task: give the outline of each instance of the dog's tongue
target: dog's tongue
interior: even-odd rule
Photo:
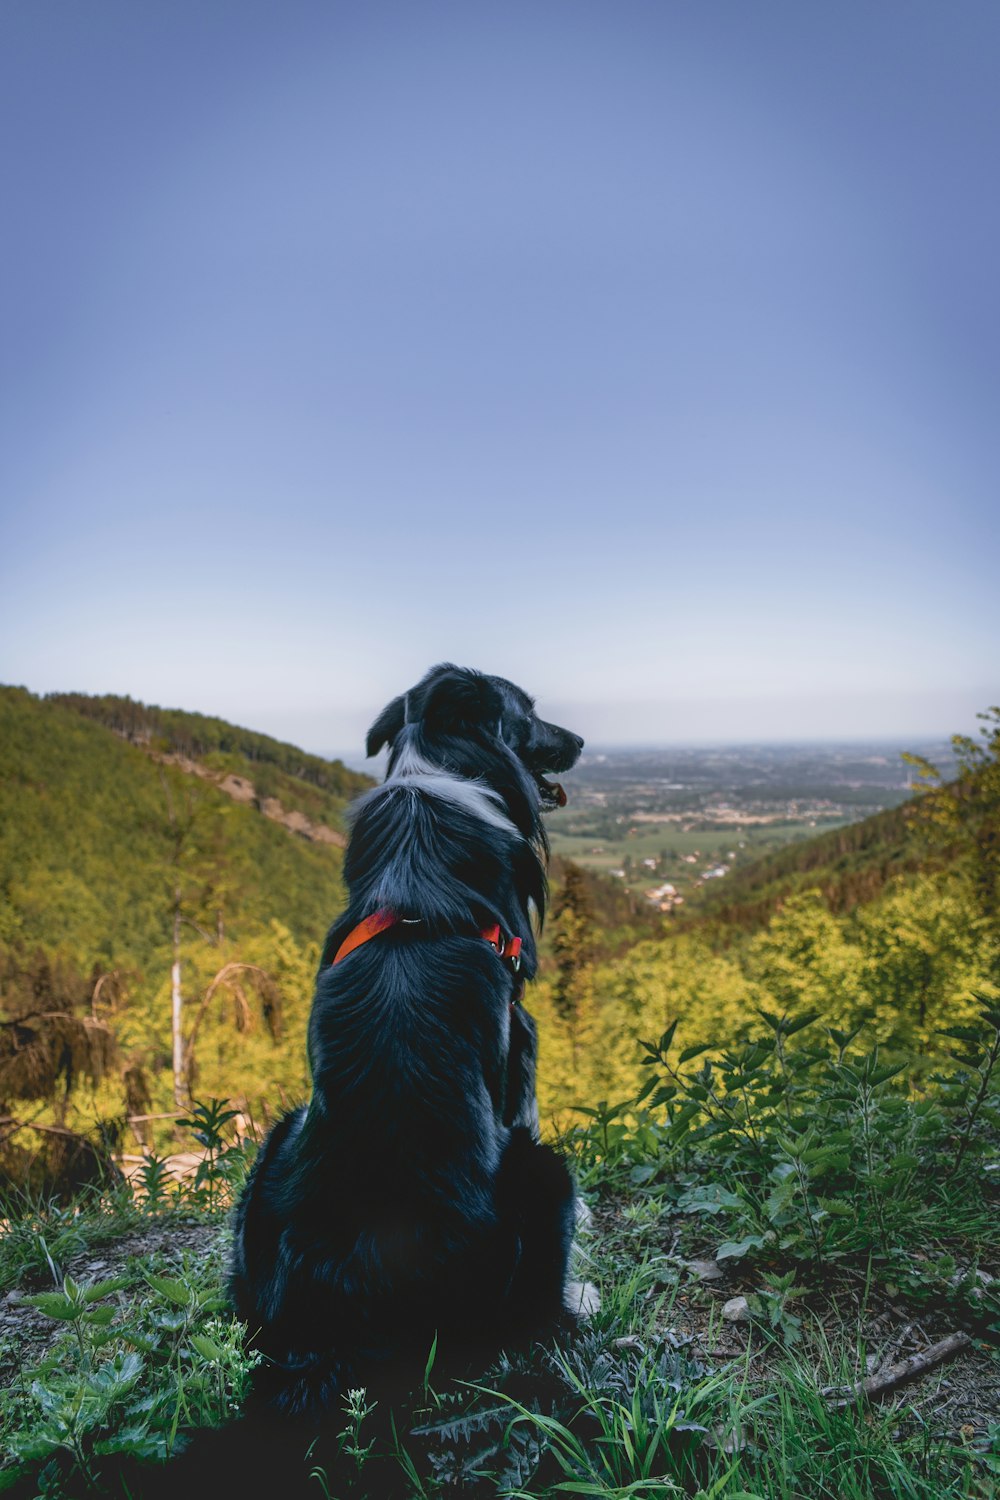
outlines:
[[[541,778],[541,785],[545,792],[552,797],[560,808],[565,807],[568,799],[563,787],[560,783],[548,781],[547,779]]]

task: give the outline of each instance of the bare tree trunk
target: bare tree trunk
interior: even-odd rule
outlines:
[[[172,1053],[174,1100],[177,1107],[185,1107],[187,1100],[184,1061],[184,1046],[182,1025],[183,1003],[181,988],[180,936],[181,918],[181,893],[178,887],[175,891],[173,926],[173,962],[171,972],[172,1004]]]

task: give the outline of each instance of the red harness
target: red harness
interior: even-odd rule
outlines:
[[[340,945],[330,965],[336,965],[357,948],[389,928],[407,922],[399,914],[389,909],[382,909],[370,915],[352,929]],[[505,938],[498,923],[489,928],[481,929],[478,935],[493,947],[500,957],[509,963],[515,975],[520,968],[522,939],[517,936]]]

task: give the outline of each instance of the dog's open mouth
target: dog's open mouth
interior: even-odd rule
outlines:
[[[542,774],[535,772],[534,778],[539,789],[542,805],[545,810],[553,810],[564,807],[567,803],[567,796],[564,789],[560,783],[547,780]]]

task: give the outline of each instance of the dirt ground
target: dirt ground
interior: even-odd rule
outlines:
[[[875,1284],[865,1289],[863,1281],[842,1273],[822,1295],[808,1295],[790,1305],[802,1322],[802,1337],[792,1351],[803,1370],[810,1371],[833,1403],[848,1393],[844,1376],[853,1384],[924,1351],[962,1328],[944,1312],[914,1311]],[[773,1385],[778,1364],[787,1365],[787,1353],[753,1329],[747,1316],[733,1321],[734,1301],[766,1290],[759,1275],[739,1261],[715,1261],[708,1246],[693,1255],[680,1255],[681,1229],[668,1223],[666,1238],[661,1233],[657,1250],[664,1260],[664,1305],[657,1327],[673,1341],[686,1345],[707,1370],[718,1369],[733,1361],[747,1366],[748,1392],[755,1395]],[[898,1407],[902,1428],[921,1422],[937,1435],[965,1443],[987,1435],[1000,1421],[1000,1347],[973,1334],[969,1347],[916,1378],[892,1388],[878,1399]],[[609,1245],[621,1236],[621,1206],[612,1204],[595,1209],[593,1229]]]
[[[204,1256],[217,1248],[226,1232],[220,1225],[168,1220],[152,1220],[109,1242],[67,1258],[60,1269],[78,1282],[94,1282],[118,1277],[136,1269],[151,1268],[154,1260],[161,1266],[172,1260],[180,1261],[185,1251]],[[37,1363],[66,1328],[66,1324],[49,1318],[22,1300],[27,1294],[51,1289],[51,1279],[41,1283],[36,1278],[0,1295],[0,1389],[12,1384],[25,1369]]]
[[[707,1369],[718,1369],[734,1361],[746,1366],[750,1393],[767,1389],[786,1354],[754,1331],[748,1321],[732,1321],[722,1310],[735,1299],[760,1292],[762,1283],[738,1262],[716,1262],[708,1249],[690,1258],[678,1254],[679,1232],[669,1232],[657,1247],[665,1269],[663,1306],[657,1329],[676,1344],[686,1346]],[[795,1347],[796,1358],[836,1400],[831,1365],[841,1365],[858,1381],[927,1348],[957,1330],[954,1323],[937,1313],[915,1314],[877,1287],[869,1287],[863,1311],[861,1289],[846,1276],[820,1297],[808,1297],[794,1303],[795,1314],[802,1318],[802,1339]],[[889,1392],[882,1400],[897,1403],[902,1427],[920,1421],[936,1433],[964,1443],[986,1435],[1000,1420],[1000,1350],[976,1337],[959,1355]],[[220,1225],[154,1220],[98,1247],[68,1258],[63,1268],[77,1281],[103,1280],[182,1258],[185,1252],[202,1256],[219,1252],[227,1231]],[[40,1288],[26,1283],[0,1296],[0,1386],[11,1385],[26,1368],[38,1362],[65,1327],[22,1302],[25,1295]],[[615,1205],[597,1208],[591,1231],[608,1246],[621,1242],[622,1215]]]

